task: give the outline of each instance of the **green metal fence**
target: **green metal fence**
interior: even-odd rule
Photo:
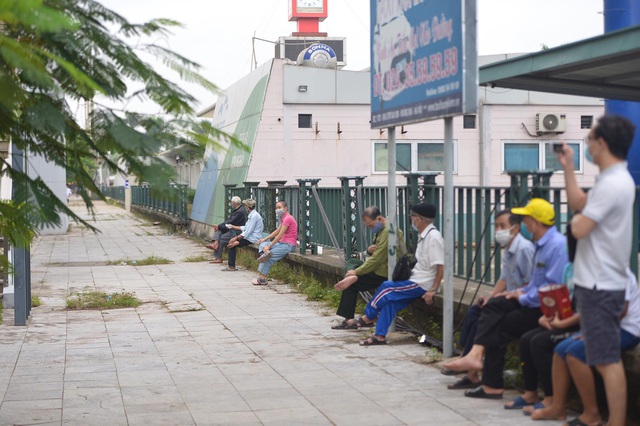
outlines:
[[[372,235],[367,229],[363,229],[360,218],[362,211],[368,206],[377,205],[385,215],[387,202],[387,187],[367,187],[363,185],[364,177],[340,177],[340,187],[320,187],[320,179],[299,179],[297,185],[288,185],[283,181],[269,181],[266,186],[258,186],[258,182],[245,182],[244,186],[226,185],[226,197],[230,212],[230,198],[236,195],[243,199],[252,198],[256,200],[256,207],[262,216],[266,233],[276,229],[275,206],[276,201],[283,200],[287,202],[290,212],[298,222],[299,231],[300,253],[316,253],[318,247],[334,247],[329,227],[336,238],[337,248],[344,251],[346,257],[354,256],[371,244]],[[549,187],[550,172],[520,172],[511,174],[511,187],[465,187],[459,186],[454,188],[454,242],[455,246],[454,271],[455,276],[488,283],[494,283],[501,268],[501,254],[493,242],[495,214],[500,210],[525,205],[531,197],[545,198],[552,204],[556,213],[556,228],[564,233],[571,214],[566,203],[566,194],[563,188]],[[411,205],[426,201],[436,205],[439,212],[443,211],[443,188],[435,184],[435,174],[413,174],[407,176],[407,185],[397,187],[397,226],[404,231],[406,244],[412,250],[418,237],[410,228],[409,215]],[[186,188],[175,188],[180,195],[170,200],[153,198],[148,187],[132,187],[132,204],[186,218]],[[638,268],[638,224],[635,220],[632,268],[636,273]],[[637,195],[635,205],[635,217],[638,217],[640,203]],[[437,228],[442,229],[442,214],[435,221]],[[325,211],[328,223],[323,220],[321,208]]]
[[[125,186],[119,186],[116,187],[112,186],[102,186],[101,189],[102,194],[105,196],[124,203],[125,197]]]
[[[136,206],[172,217],[185,222],[188,220],[187,214],[188,208],[187,185],[173,185],[166,191],[159,193],[154,193],[149,186],[131,186],[131,202],[132,206]]]

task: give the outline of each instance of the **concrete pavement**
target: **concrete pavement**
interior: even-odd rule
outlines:
[[[185,262],[190,257],[211,253],[195,241],[176,235],[167,235],[164,230],[115,206],[98,203],[95,225],[103,232],[97,235],[75,224],[67,235],[39,237],[32,248],[32,293],[39,296],[43,304],[33,310],[27,327],[13,327],[13,310],[4,311],[4,324],[0,326],[0,424],[77,425],[261,425],[353,425],[506,425],[534,423],[520,412],[502,409],[503,401],[474,400],[445,388],[453,379],[441,375],[436,367],[426,363],[426,348],[396,335],[388,346],[365,348],[356,343],[365,334],[330,330],[337,319],[334,313],[275,282],[264,288],[250,285],[256,273],[250,271],[224,272],[207,262]],[[67,294],[85,290],[134,292],[145,303],[137,308],[100,311],[69,311],[64,307]],[[142,266],[110,264],[122,260],[140,260],[153,255],[170,259],[173,264]],[[544,422],[552,426],[562,422]]]

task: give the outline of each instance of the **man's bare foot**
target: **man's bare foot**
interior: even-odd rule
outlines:
[[[357,276],[353,275],[346,277],[342,280],[335,284],[334,287],[335,288],[339,290],[345,290],[356,282],[357,282],[358,278]]]
[[[552,406],[546,407],[540,409],[536,409],[531,412],[531,419],[536,420],[562,420],[566,419],[566,409],[564,408],[558,409]]]
[[[443,364],[446,369],[456,372],[481,371],[483,366],[481,361],[473,358],[463,357],[456,360]]]

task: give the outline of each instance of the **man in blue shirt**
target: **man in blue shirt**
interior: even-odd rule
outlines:
[[[256,201],[252,199],[246,199],[242,202],[249,213],[246,222],[243,226],[227,225],[231,228],[238,231],[242,231],[240,234],[230,239],[228,246],[228,267],[221,269],[224,271],[237,271],[235,263],[236,259],[236,251],[237,247],[241,247],[256,243],[262,237],[264,224],[261,216],[255,209],[256,205]]]
[[[482,385],[474,389],[465,392],[465,396],[478,398],[501,399],[504,390],[503,371],[506,348],[508,343],[519,338],[526,332],[538,326],[538,318],[542,315],[539,306],[538,288],[546,284],[561,283],[564,268],[568,261],[566,250],[566,238],[554,228],[555,214],[552,205],[541,198],[534,198],[523,208],[512,208],[511,213],[524,216],[523,221],[535,241],[535,252],[531,279],[527,285],[514,291],[506,292],[489,300],[482,310],[478,325],[475,343],[469,354],[451,363],[446,364],[447,370],[457,372],[482,370]]]

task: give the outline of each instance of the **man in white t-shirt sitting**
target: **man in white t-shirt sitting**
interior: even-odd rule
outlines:
[[[633,205],[635,198],[635,184],[627,168],[626,159],[634,137],[635,126],[627,119],[619,116],[605,115],[599,119],[586,138],[587,150],[586,158],[597,165],[600,171],[594,186],[587,194],[578,185],[574,172],[573,151],[568,145],[563,144],[562,151],[558,153],[558,160],[564,171],[568,205],[576,213],[571,220],[572,235],[578,240],[574,268],[575,295],[581,316],[581,329],[585,338],[587,364],[595,367],[603,377],[610,415],[609,426],[624,426],[625,420],[627,394],[625,375],[620,353],[620,320],[625,302],[626,271],[629,267],[633,234]]]

